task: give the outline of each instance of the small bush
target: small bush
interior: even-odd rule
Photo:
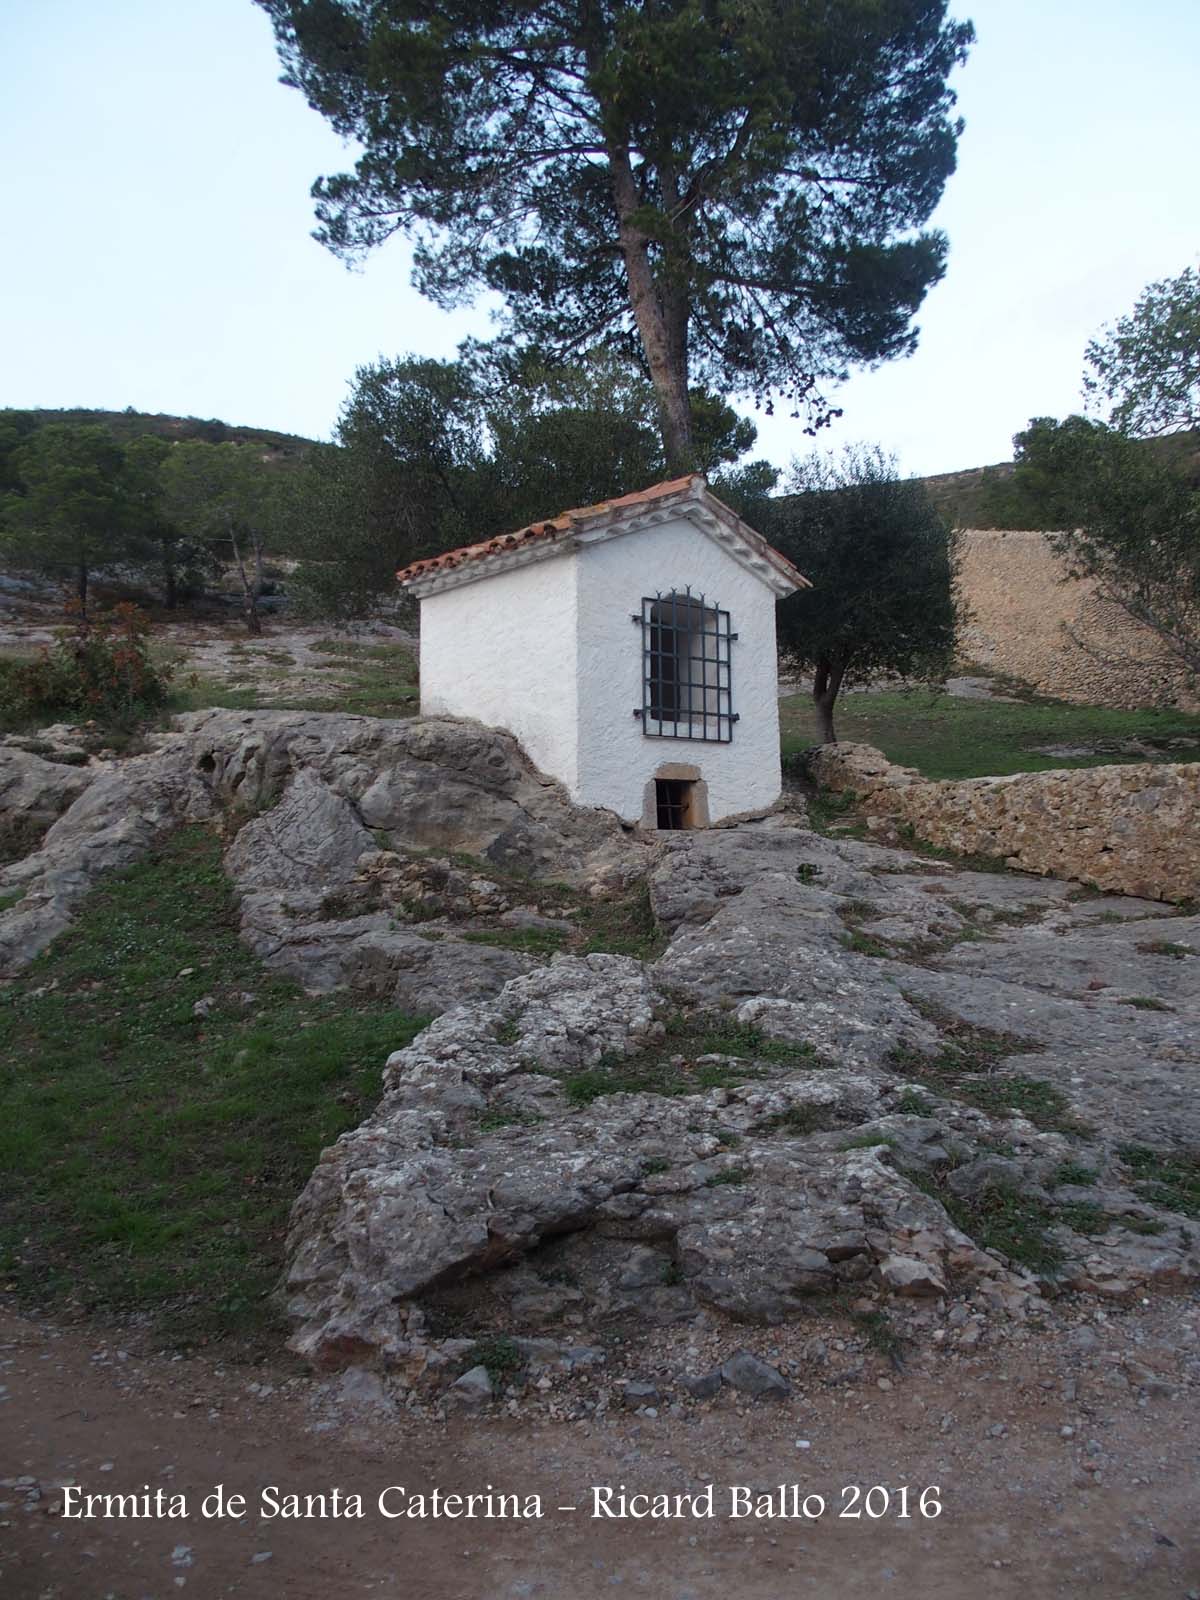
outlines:
[[[0,719],[12,726],[76,714],[110,727],[127,728],[160,708],[166,701],[172,668],[151,661],[148,645],[150,622],[133,604],[121,603],[107,616],[94,620],[80,614],[34,661],[0,664]]]

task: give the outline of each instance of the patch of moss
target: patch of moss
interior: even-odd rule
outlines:
[[[567,940],[567,934],[563,930],[540,928],[526,928],[464,932],[460,937],[467,942],[514,950],[533,955],[551,955],[563,950]]]
[[[492,1336],[476,1342],[466,1353],[463,1359],[465,1371],[481,1365],[485,1368],[494,1386],[500,1387],[522,1372],[525,1366],[525,1359],[516,1343],[510,1338],[502,1336]]]
[[[844,947],[853,952],[864,956],[876,958],[890,958],[894,953],[888,945],[879,939],[856,930],[852,930],[843,935],[841,941]]]
[[[706,1181],[707,1188],[730,1185],[741,1185],[747,1183],[753,1175],[748,1167],[738,1166],[723,1169],[709,1177]]]

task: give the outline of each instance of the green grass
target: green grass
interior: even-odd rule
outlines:
[[[410,650],[400,645],[376,645],[338,644],[335,655],[330,641],[330,669],[337,673],[337,682],[330,682],[328,693],[272,695],[264,692],[264,685],[275,679],[287,679],[292,669],[276,665],[260,685],[235,688],[201,674],[180,674],[169,701],[170,712],[211,708],[331,711],[384,718],[408,717],[417,714],[419,697],[417,667]],[[246,649],[242,658],[266,655],[267,660],[274,660],[270,652]]]
[[[1200,1154],[1166,1153],[1135,1145],[1127,1145],[1118,1148],[1118,1156],[1131,1169],[1133,1189],[1145,1200],[1191,1217],[1200,1218]]]
[[[1082,744],[1101,739],[1200,737],[1200,717],[1169,710],[1126,711],[1043,700],[1011,703],[967,700],[935,691],[921,689],[874,694],[854,693],[840,697],[834,713],[839,739],[844,742],[864,742],[882,750],[894,763],[914,767],[931,779],[950,779],[1116,763],[1135,758],[1113,754],[1061,759],[1035,753],[1031,746],[1056,743]],[[781,701],[782,746],[785,757],[816,742],[812,705],[807,696],[794,696]],[[1200,758],[1200,751],[1164,752],[1165,759],[1184,760]]]
[[[954,864],[965,870],[984,873],[1007,873],[1009,869],[1006,857],[999,855],[992,855],[976,852],[960,853],[931,843],[921,838],[912,825],[906,822],[898,822],[896,826],[896,832],[903,847],[917,855]]]
[[[894,953],[890,946],[880,939],[857,930],[852,930],[841,936],[840,942],[847,949],[855,953],[874,958],[884,959],[892,957]]]
[[[1102,1208],[1084,1202],[1077,1202],[1055,1206],[1055,1219],[1078,1233],[1086,1236],[1103,1235],[1113,1226],[1113,1222]]]
[[[604,1057],[598,1067],[564,1075],[561,1081],[569,1104],[581,1108],[606,1095],[647,1093],[667,1097],[702,1093],[713,1088],[731,1088],[763,1076],[762,1071],[749,1063],[731,1067],[727,1064],[707,1063],[697,1066],[675,1067],[664,1057],[648,1052],[630,1058]]]
[[[287,1213],[324,1147],[361,1120],[378,1098],[383,1060],[415,1036],[422,1022],[379,1006],[363,1007],[346,997],[312,999],[266,972],[238,941],[235,901],[221,871],[219,841],[201,829],[180,832],[160,853],[92,892],[76,923],[0,996],[0,1271],[5,1282],[39,1303],[63,1300],[108,1313],[149,1312],[154,1324],[175,1339],[278,1337],[270,1291],[279,1277]],[[203,1019],[192,1014],[195,1000],[211,994],[217,1003]]]
[[[771,1038],[752,1024],[741,1023],[721,1013],[692,1013],[676,1012],[665,1019],[665,1046],[671,1053],[689,1055],[722,1054],[743,1058],[753,1058],[787,1065],[816,1064],[816,1052],[810,1044]]]
[[[622,954],[646,961],[655,960],[665,950],[668,940],[654,917],[648,885],[642,883],[616,899],[589,901],[579,904],[572,915],[584,935],[579,954],[606,953]]]
[[[943,1037],[943,1048],[933,1056],[904,1045],[895,1048],[888,1057],[890,1066],[942,1096],[962,1100],[992,1115],[1021,1114],[1041,1130],[1080,1134],[1087,1131],[1073,1114],[1065,1096],[1050,1083],[1024,1075],[998,1072],[1001,1060],[1014,1054],[1034,1052],[1041,1047],[1020,1037],[974,1026],[913,994],[904,996],[923,1016],[937,1026]]]
[[[807,793],[805,799],[808,820],[814,832],[829,836],[863,839],[867,837],[868,831],[865,821],[856,811],[856,798],[853,794],[821,789]],[[799,868],[798,873],[802,882],[812,882],[811,877],[803,877]],[[788,751],[786,737],[783,742],[785,761]]]
[[[740,1024],[721,1014],[697,1013],[690,1016],[677,1012],[665,1020],[665,1038],[658,1044],[631,1057],[605,1056],[597,1067],[562,1076],[567,1101],[576,1106],[586,1106],[602,1096],[623,1093],[650,1093],[668,1097],[705,1092],[709,1089],[735,1086],[764,1076],[768,1064],[816,1066],[820,1063],[812,1046],[771,1039],[752,1026]],[[700,1057],[719,1054],[736,1059],[732,1062],[699,1062]],[[672,1064],[672,1057],[684,1057],[684,1066]]]
[[[504,929],[464,932],[460,936],[464,941],[515,950],[533,955],[551,955],[563,949],[567,939],[566,930],[540,928]]]
[[[802,1137],[827,1129],[829,1112],[827,1108],[811,1104],[793,1104],[775,1116],[762,1127],[764,1133],[780,1132],[794,1137]]]
[[[482,1113],[477,1120],[477,1126],[480,1132],[494,1131],[511,1126],[531,1126],[540,1123],[543,1119],[535,1113],[516,1109],[503,1111],[499,1109]]]
[[[863,899],[848,899],[840,902],[837,907],[837,914],[848,924],[872,920],[882,915],[880,907],[873,902]]]
[[[914,1184],[939,1202],[956,1227],[973,1239],[981,1248],[1000,1253],[1014,1262],[1035,1272],[1053,1273],[1063,1260],[1062,1250],[1048,1235],[1047,1230],[1059,1219],[1056,1209],[1034,1199],[1011,1185],[989,1184],[971,1197],[961,1197],[947,1187],[945,1172],[909,1171],[905,1174]]]
[[[706,1179],[706,1187],[733,1186],[743,1185],[749,1181],[752,1175],[749,1167],[738,1166],[723,1169]]]
[[[898,1366],[905,1346],[905,1341],[895,1328],[886,1310],[875,1309],[867,1311],[851,1311],[851,1319],[861,1330],[869,1347],[877,1353],[887,1357]]]
[[[1162,956],[1174,959],[1183,959],[1196,953],[1191,946],[1172,941],[1162,940],[1157,940],[1139,944],[1137,948],[1140,952]]]
[[[212,709],[251,710],[262,708],[268,704],[277,709],[275,702],[267,702],[257,687],[233,688],[221,681],[199,674],[185,674],[177,680],[169,695],[167,709],[169,715],[190,711]]]
[[[927,1098],[918,1091],[911,1089],[904,1089],[896,1101],[895,1110],[899,1114],[927,1117],[931,1114],[932,1107]]]
[[[1095,1183],[1099,1175],[1097,1170],[1078,1162],[1070,1161],[1060,1164],[1056,1171],[1055,1184],[1088,1187]]]
[[[907,1047],[899,1047],[889,1055],[889,1064],[910,1078],[926,1084],[931,1090],[946,1098],[955,1098],[995,1116],[1019,1113],[1040,1130],[1080,1134],[1088,1131],[1072,1113],[1067,1099],[1050,1083],[1021,1074],[999,1073],[972,1060],[951,1045],[934,1056],[924,1055]]]

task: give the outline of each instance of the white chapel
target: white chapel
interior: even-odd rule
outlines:
[[[809,584],[795,567],[710,492],[702,475],[693,475],[556,517],[496,538],[411,564],[396,577],[421,603],[420,689],[422,714],[471,718],[512,731],[537,767],[562,782],[576,804],[609,808],[627,821],[651,828],[690,828],[768,809],[781,794],[775,601]]]

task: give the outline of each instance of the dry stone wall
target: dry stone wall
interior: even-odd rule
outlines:
[[[1075,702],[1130,708],[1174,706],[1184,710],[1200,710],[1200,694],[1184,668],[1168,653],[1154,634],[1097,593],[1094,583],[1071,578],[1043,532],[967,530],[961,538],[961,592],[972,615],[960,639],[960,654],[967,660],[1020,679],[1045,694]]]
[[[909,824],[920,839],[961,854],[999,856],[1020,870],[1074,880],[1106,890],[1177,903],[1200,898],[1200,764],[1125,765],[1062,770],[955,781],[929,781],[910,768],[893,766],[881,752],[861,743],[822,746],[810,755],[810,772],[820,787],[859,794],[866,814]]]

